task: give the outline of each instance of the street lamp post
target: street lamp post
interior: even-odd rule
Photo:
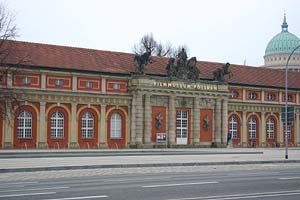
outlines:
[[[296,46],[298,47],[295,47],[288,57],[285,69],[285,159],[288,159],[288,134],[287,126],[288,118],[287,120],[288,116],[288,67],[289,61],[293,53],[299,48],[300,48],[300,45]]]

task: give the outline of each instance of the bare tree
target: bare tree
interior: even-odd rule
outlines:
[[[15,46],[13,41],[17,36],[17,27],[15,23],[15,16],[11,14],[3,4],[0,4],[0,104],[7,106],[9,101],[10,106],[13,104],[18,104],[22,99],[22,95],[14,90],[11,86],[7,84],[12,78],[13,74],[19,73],[19,69],[10,65],[8,61],[10,57],[16,56],[15,53]],[[4,111],[5,110],[0,108],[0,114],[4,115],[7,114],[8,110]],[[20,58],[19,62],[20,63],[24,60]],[[19,63],[14,63],[16,67]]]
[[[157,44],[158,43],[154,40],[153,35],[152,33],[149,34],[147,34],[142,37],[139,43],[134,45],[133,50],[136,54],[142,54],[146,52],[150,53],[151,56],[154,52],[156,48]]]
[[[164,56],[172,57],[176,57],[178,53],[179,53],[178,48],[173,47],[173,45],[169,42],[168,41],[165,45],[161,42],[157,42],[154,38],[152,33],[151,33],[143,36],[138,44],[135,44],[133,48],[134,53],[141,55],[146,52],[150,53],[150,55],[155,56],[166,57]]]
[[[155,54],[156,56],[160,56],[162,57],[170,55],[171,51],[172,53],[173,48],[171,43],[169,42],[166,43],[166,45],[164,45],[160,42],[161,43],[158,43],[155,50]]]
[[[189,49],[187,45],[180,45],[176,48],[173,48],[169,55],[169,57],[177,58],[179,53],[182,51],[183,48],[188,55],[189,53]]]

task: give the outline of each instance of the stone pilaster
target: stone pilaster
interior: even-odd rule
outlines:
[[[100,133],[99,138],[100,136],[99,140],[100,142],[99,147],[102,148],[107,148],[107,143],[106,141],[107,135],[106,129],[107,130],[106,124],[107,126],[106,120],[107,122],[106,115],[106,106],[105,104],[101,104],[100,117]]]
[[[136,146],[136,96],[137,95],[133,94],[131,108],[131,128],[130,132],[131,130],[130,137],[130,145],[134,146],[135,144]]]
[[[284,142],[283,137],[285,134],[284,125],[283,127],[282,118],[282,114],[283,113],[279,112],[279,124],[278,122],[279,126],[278,133],[279,135],[278,136],[279,140],[277,141],[281,144],[279,145],[283,145],[283,140]]]
[[[222,144],[225,145],[226,145],[227,141],[228,127],[228,101],[227,99],[223,99],[222,104]]]
[[[261,112],[261,118],[260,133],[260,138],[259,136],[260,143],[259,145],[263,147],[267,146],[266,145],[266,125],[265,116],[265,112]]]
[[[143,120],[144,116],[143,107],[143,94],[140,92],[137,93],[136,102],[136,135],[136,144],[138,145],[142,145],[143,143]]]
[[[247,146],[247,137],[248,139],[247,134],[247,124],[246,111],[243,111],[242,116],[242,131],[241,135],[242,139],[241,137],[242,141],[242,146],[245,147]]]
[[[42,90],[46,89],[46,75],[47,74],[43,73],[41,75],[41,88]]]
[[[9,71],[7,75],[7,86],[8,88],[12,88],[13,77],[12,72]]]
[[[215,135],[214,138],[215,145],[220,145],[221,143],[221,101],[220,99],[216,99],[215,108],[215,121],[214,126],[215,124],[214,135]]]
[[[169,105],[168,128],[169,129],[168,138],[169,145],[175,145],[176,143],[175,139],[176,137],[176,128],[175,124],[176,118],[175,119],[176,114],[175,105],[175,97],[172,93],[169,97]]]
[[[5,125],[4,142],[4,148],[13,148],[13,120],[12,109],[12,105],[10,101],[7,101],[5,111],[6,109]]]
[[[281,90],[279,93],[279,101],[280,105],[282,103],[285,103],[285,101],[283,102],[282,99],[283,96]]]
[[[295,145],[300,146],[300,137],[299,122],[300,124],[299,117],[299,112],[296,112],[295,124],[294,128],[295,126]]]
[[[77,91],[77,76],[75,75],[73,75],[72,80],[72,91],[75,92]]]
[[[76,111],[77,103],[73,102],[71,104],[71,114],[70,119],[71,117],[70,130],[70,143],[69,147],[72,148],[79,148],[78,139],[78,126],[76,116],[77,118],[76,113]]]
[[[101,80],[101,86],[102,94],[106,94],[106,80],[107,79],[103,78]]]
[[[47,139],[46,130],[46,123],[45,108],[46,102],[40,102],[40,110],[39,123],[40,121],[39,127],[39,131],[38,136],[39,134],[38,143],[38,148],[45,148],[49,147],[47,145],[47,141],[46,137]]]
[[[151,125],[152,117],[152,113],[150,100],[151,96],[149,93],[146,93],[145,96],[145,105],[144,122],[144,143],[147,144],[151,143],[151,135],[152,123]]]
[[[195,97],[194,100],[193,116],[194,118],[192,123],[193,125],[193,137],[192,135],[193,140],[191,141],[193,141],[193,145],[197,146],[198,144],[199,146],[200,140],[200,116],[199,97]]]

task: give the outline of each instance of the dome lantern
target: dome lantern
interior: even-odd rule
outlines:
[[[284,12],[284,18],[282,26],[281,24],[282,30],[282,32],[288,32],[288,25],[286,21],[286,15]]]

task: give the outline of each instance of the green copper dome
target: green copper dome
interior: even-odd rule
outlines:
[[[288,31],[288,25],[286,21],[286,16],[284,16],[284,20],[282,26],[282,31],[271,39],[271,41],[269,42],[265,51],[265,55],[280,53],[291,53],[299,44],[300,46],[300,39],[295,35],[289,32]],[[299,47],[296,51],[296,52],[300,53],[300,49]]]

